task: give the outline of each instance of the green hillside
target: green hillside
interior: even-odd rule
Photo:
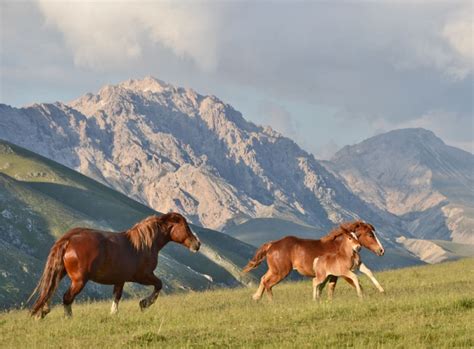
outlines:
[[[140,312],[137,299],[124,301],[117,316],[108,315],[110,302],[76,304],[73,308],[75,315],[72,320],[64,320],[62,308],[58,306],[44,320],[36,321],[27,317],[26,311],[13,311],[0,314],[0,333],[2,346],[11,348],[32,347],[65,347],[69,348],[100,347],[166,347],[170,348],[189,347],[282,347],[299,348],[303,347],[414,348],[449,348],[453,347],[472,348],[474,344],[474,259],[465,259],[458,261],[377,273],[377,277],[386,290],[386,294],[379,294],[366,278],[360,277],[365,293],[364,301],[358,301],[355,292],[345,283],[340,283],[336,291],[335,299],[332,303],[325,301],[321,304],[311,301],[311,280],[280,285],[274,288],[275,301],[271,303],[265,298],[259,303],[255,303],[250,299],[254,288],[242,288],[163,296],[146,312]]]
[[[57,238],[73,227],[80,226],[101,228],[105,230],[124,231],[141,219],[157,212],[97,182],[59,164],[7,142],[0,141],[0,308],[4,308],[17,306],[28,297],[39,277],[50,248]],[[253,277],[241,273],[240,268],[253,256],[254,248],[224,234],[198,227],[193,226],[203,243],[201,254],[193,254],[181,246],[170,244],[162,251],[156,273],[163,279],[165,293],[184,289],[202,290],[222,286],[234,286],[251,281]],[[110,287],[103,287],[90,283],[82,297],[99,297],[108,296],[111,292]],[[127,288],[127,294],[134,294],[142,289],[130,284]]]

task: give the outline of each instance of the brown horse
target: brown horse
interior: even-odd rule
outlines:
[[[272,287],[282,280],[294,269],[298,271],[302,276],[314,277],[313,262],[316,258],[326,253],[335,253],[339,245],[336,241],[341,234],[353,232],[355,233],[361,245],[380,256],[384,254],[384,249],[375,234],[375,228],[370,224],[360,221],[355,221],[342,224],[327,235],[319,240],[307,239],[302,239],[292,236],[288,236],[276,241],[272,241],[264,244],[259,248],[251,261],[244,267],[243,271],[247,272],[257,267],[267,257],[268,270],[262,278],[258,289],[253,296],[253,300],[259,300],[266,289],[269,298],[272,299]],[[369,269],[362,262],[360,266],[360,271],[366,274],[382,293],[383,290]],[[329,278],[329,298],[332,298],[337,279],[336,275]],[[343,277],[347,281],[353,286],[355,286],[350,279]]]
[[[313,279],[313,300],[320,299],[320,294],[330,276],[341,276],[350,279],[355,286],[358,295],[361,299],[362,294],[357,275],[353,272],[360,267],[360,258],[359,253],[361,246],[354,232],[350,234],[342,234],[341,237],[338,250],[334,253],[329,253],[316,258],[313,263],[313,268],[315,275]]]
[[[141,300],[139,304],[142,310],[153,304],[157,298],[163,283],[153,273],[157,265],[159,252],[168,242],[172,241],[183,245],[195,253],[200,247],[200,242],[196,235],[192,232],[183,216],[177,213],[169,213],[161,216],[150,216],[135,225],[127,231],[119,233],[107,232],[84,228],[75,228],[69,231],[54,244],[50,251],[41,279],[28,301],[38,292],[39,296],[32,308],[31,314],[43,317],[49,312],[49,303],[61,279],[67,274],[71,281],[71,285],[62,298],[66,317],[72,316],[71,305],[75,298],[81,291],[88,281],[93,281],[101,284],[114,285],[113,294],[115,298],[112,307],[111,313],[117,312],[119,302],[125,282],[134,282],[146,285],[153,285],[154,289],[151,295]]]

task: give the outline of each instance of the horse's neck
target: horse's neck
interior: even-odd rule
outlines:
[[[155,238],[154,245],[157,247],[158,251],[162,249],[165,245],[171,241],[171,239],[167,236],[163,234],[157,234],[157,237]]]
[[[339,253],[344,256],[347,257],[352,257],[353,252],[352,248],[348,242],[349,241],[342,241],[339,247]]]

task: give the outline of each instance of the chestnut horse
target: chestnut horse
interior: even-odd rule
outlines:
[[[257,251],[252,260],[244,267],[243,271],[247,272],[259,266],[264,259],[267,258],[268,270],[262,278],[258,289],[253,296],[253,300],[259,300],[266,289],[269,299],[273,298],[272,291],[272,287],[282,280],[294,269],[298,271],[302,276],[314,277],[313,263],[314,259],[326,253],[335,253],[339,245],[338,241],[336,241],[341,234],[353,232],[355,233],[361,245],[380,256],[384,254],[384,249],[375,234],[375,228],[370,224],[360,221],[355,221],[342,224],[333,230],[326,236],[319,240],[309,239],[303,239],[292,236],[288,236],[281,239],[263,244]],[[383,289],[370,271],[362,262],[360,266],[360,271],[367,275],[382,293]],[[329,280],[329,297],[331,300],[337,280],[337,276],[331,276]],[[353,286],[355,286],[350,279],[343,277],[347,281]]]
[[[359,253],[361,246],[354,232],[349,234],[342,234],[340,240],[339,249],[334,253],[328,253],[316,258],[313,263],[313,268],[315,275],[313,279],[313,300],[320,299],[320,294],[330,276],[341,276],[350,279],[355,286],[359,298],[363,297],[357,276],[354,271],[359,268],[360,262],[360,258]]]
[[[150,295],[139,302],[140,308],[145,309],[155,302],[162,287],[162,281],[153,274],[157,265],[159,252],[168,242],[172,241],[183,245],[195,253],[200,247],[200,242],[196,235],[192,232],[183,216],[177,213],[170,213],[160,216],[150,216],[144,219],[125,232],[118,233],[101,231],[85,228],[75,228],[69,231],[56,242],[51,249],[43,273],[39,282],[28,301],[33,297],[35,293],[40,293],[32,308],[31,314],[43,318],[49,311],[49,303],[61,279],[67,274],[71,281],[71,285],[62,298],[66,317],[72,316],[71,305],[75,298],[81,291],[88,281],[93,281],[101,284],[114,285],[113,294],[115,298],[112,305],[111,313],[116,313],[125,282],[134,282],[155,287]]]

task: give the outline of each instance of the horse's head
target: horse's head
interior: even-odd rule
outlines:
[[[350,233],[348,236],[348,242],[351,247],[352,251],[357,252],[359,252],[361,248],[361,245],[355,233]]]
[[[375,233],[375,228],[371,224],[360,221],[356,221],[340,225],[346,230],[355,233],[360,244],[379,256],[382,256],[384,253],[384,249],[381,243],[378,239]]]
[[[189,249],[193,252],[197,252],[199,250],[201,243],[199,239],[191,230],[185,218],[181,214],[177,213],[169,213],[166,220],[170,228],[170,239],[175,242],[183,245]]]
[[[358,239],[355,233],[351,232],[351,233],[347,232],[347,233],[342,234],[339,236],[340,242],[341,243],[340,247],[348,253],[357,252],[359,252],[361,248],[361,244]]]

